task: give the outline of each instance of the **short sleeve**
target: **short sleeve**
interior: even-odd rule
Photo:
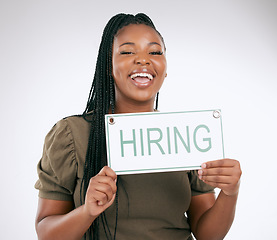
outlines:
[[[39,179],[35,184],[35,188],[39,190],[39,197],[44,198],[56,200],[73,201],[73,195],[76,183],[77,169],[76,159],[75,154],[74,143],[70,128],[67,123],[67,119],[63,119],[56,124],[46,136],[43,151],[42,157],[37,166],[38,175]]]
[[[214,193],[214,187],[211,186],[205,183],[199,179],[198,175],[197,170],[193,170],[188,173],[188,175],[190,180],[191,190],[192,196],[194,196],[206,193]]]

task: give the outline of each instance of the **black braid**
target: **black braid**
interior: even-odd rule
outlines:
[[[130,24],[143,24],[151,27],[158,33],[162,40],[164,42],[162,37],[155,27],[153,23],[149,17],[142,13],[136,15],[124,14],[118,14],[111,18],[104,29],[99,49],[98,54],[94,77],[90,91],[89,96],[85,110],[83,114],[83,118],[91,123],[91,126],[84,168],[84,172],[80,192],[81,204],[84,203],[86,192],[91,177],[95,176],[107,163],[104,115],[110,112],[114,113],[115,109],[115,93],[114,80],[112,74],[112,51],[114,38],[120,29]],[[112,235],[110,231],[106,217],[104,212],[95,220],[85,235],[85,239],[89,239],[98,240],[99,238],[99,227],[100,221],[103,226],[107,239],[112,239]],[[116,234],[118,211],[118,192],[117,192],[115,201],[116,209],[116,219],[113,239],[115,239]],[[156,99],[156,106],[157,102],[158,96]]]
[[[159,96],[159,92],[157,92],[156,97],[156,101],[154,110],[157,111],[158,109],[158,102]]]

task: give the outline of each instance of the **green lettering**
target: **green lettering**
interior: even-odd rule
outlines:
[[[141,155],[144,156],[144,151],[143,138],[143,133],[142,129],[140,129],[140,133],[141,147]]]
[[[124,146],[122,145],[127,144],[133,144],[134,156],[137,156],[136,143],[135,129],[132,130],[133,136],[133,140],[128,140],[124,141],[123,138],[123,132],[124,131],[120,130],[120,135],[121,151],[121,157],[124,157]]]
[[[174,129],[174,134],[175,148],[175,152],[177,155],[178,151],[177,137],[178,135],[178,137],[181,141],[183,145],[186,149],[189,154],[190,152],[190,143],[189,132],[189,128],[190,127],[186,126],[187,138],[187,145],[185,142],[183,138],[177,128],[177,127],[172,128]]]
[[[151,155],[151,143],[155,143],[158,147],[162,154],[166,154],[165,153],[160,144],[159,143],[161,140],[163,136],[161,129],[157,128],[147,128],[147,132],[148,146],[148,154]],[[153,140],[154,139],[150,139],[150,132],[154,132],[154,131],[158,132],[160,136],[158,137],[160,138]]]
[[[205,125],[200,125],[196,127],[194,131],[194,144],[197,150],[201,152],[206,152],[210,150],[212,146],[211,142],[211,138],[203,138],[203,141],[208,141],[208,143],[209,143],[207,148],[203,148],[205,149],[199,147],[196,141],[196,137],[197,131],[201,128],[202,128],[206,129],[208,133],[210,133],[210,129]]]
[[[170,130],[168,126],[167,129],[167,134],[168,148],[168,154],[171,154],[171,148],[170,135]]]

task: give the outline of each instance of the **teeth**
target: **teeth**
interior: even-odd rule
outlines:
[[[151,80],[153,79],[153,76],[151,74],[147,73],[134,73],[136,74],[132,74],[131,77],[133,79],[137,77],[146,77]]]

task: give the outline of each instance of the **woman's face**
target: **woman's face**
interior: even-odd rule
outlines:
[[[116,106],[123,104],[138,106],[147,105],[153,108],[153,104],[156,95],[163,83],[166,73],[167,64],[165,54],[165,47],[160,37],[155,30],[150,27],[143,24],[135,25],[134,23],[119,30],[118,34],[114,37],[112,66],[113,70],[113,77],[115,81],[116,101]]]

